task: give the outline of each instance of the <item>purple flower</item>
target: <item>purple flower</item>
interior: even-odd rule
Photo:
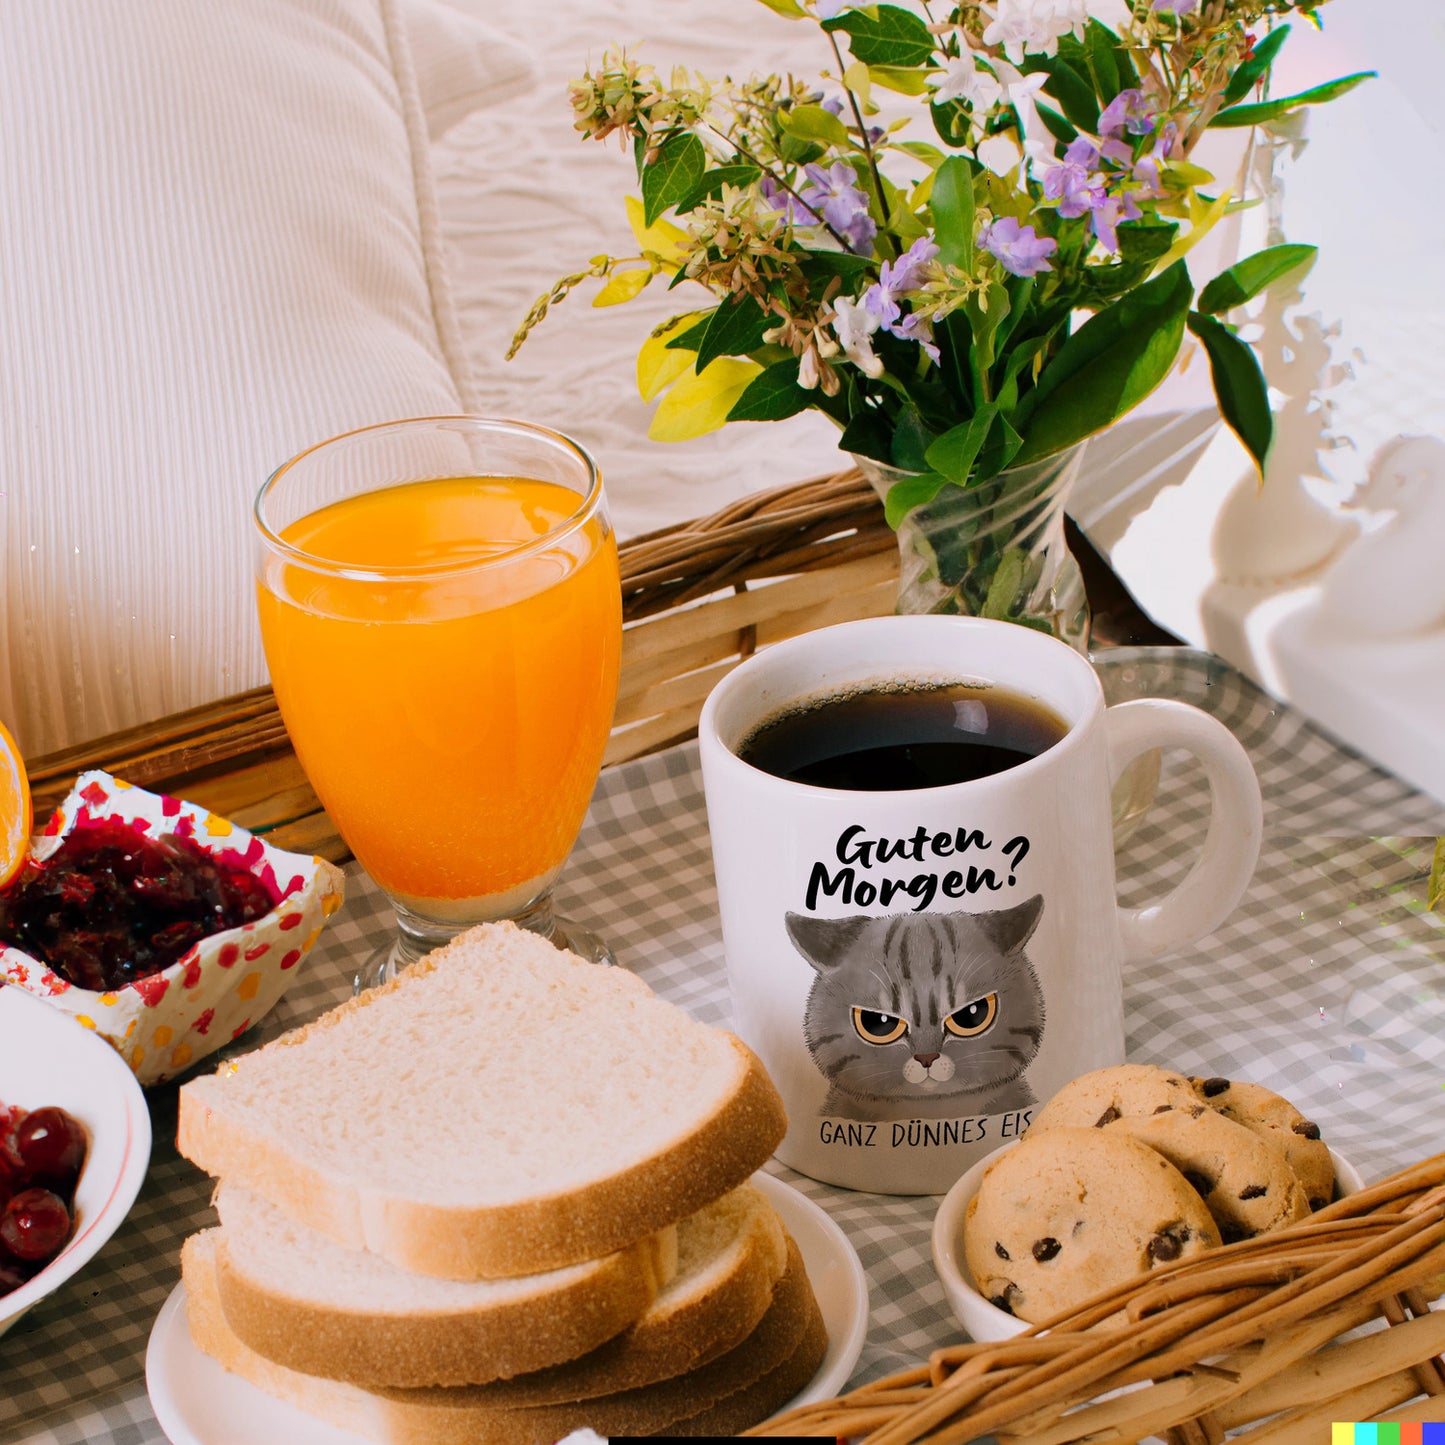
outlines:
[[[1153,102],[1139,89],[1126,89],[1113,99],[1099,116],[1099,131],[1101,136],[1117,137],[1126,132],[1136,136],[1148,134],[1154,124],[1157,112]]]
[[[889,290],[881,282],[872,284],[864,293],[860,300],[861,307],[872,316],[876,318],[879,325],[886,330],[890,330],[902,313],[900,307]]]
[[[845,238],[851,249],[861,254],[870,253],[877,226],[868,213],[868,197],[856,187],[857,175],[853,169],[842,162],[834,162],[828,170],[815,163],[805,166],[805,174],[811,183],[800,192],[800,199],[821,216],[834,231]]]
[[[936,365],[940,360],[940,352],[933,340],[933,328],[931,318],[915,313],[911,313],[890,329],[894,335],[902,339],[916,341]]]
[[[985,224],[979,235],[979,243],[1012,274],[1022,277],[1031,277],[1042,271],[1052,271],[1046,258],[1057,250],[1057,242],[1050,237],[1038,237],[1032,225],[1021,226],[1015,217],[1003,217]]]
[[[1194,13],[1198,6],[1198,0],[1153,0],[1152,8],[1155,12],[1168,13],[1178,17]]]
[[[1042,180],[1045,197],[1059,202],[1058,211],[1063,218],[1075,218],[1095,209],[1104,202],[1103,176],[1097,172],[1092,172],[1083,165],[1066,160],[1046,171]]]
[[[866,290],[859,303],[862,310],[875,319],[879,328],[901,338],[916,341],[936,360],[938,351],[932,345],[932,324],[920,316],[903,314],[899,299],[919,290],[927,279],[927,272],[940,248],[926,237],[919,237],[896,262],[885,260],[880,269],[880,279]]]
[[[1133,196],[1126,192],[1119,196],[1110,196],[1092,214],[1092,228],[1096,237],[1107,250],[1114,252],[1119,250],[1116,228],[1119,223],[1139,219],[1142,213]]]
[[[1096,169],[1100,162],[1100,152],[1086,135],[1078,135],[1064,153],[1063,163],[1067,165],[1076,165],[1090,171]]]
[[[770,209],[783,212],[787,224],[817,225],[819,217],[801,203],[796,196],[769,176],[764,176],[759,185],[759,193],[763,201]]]
[[[881,269],[880,282],[891,294],[895,295],[918,290],[924,283],[929,265],[939,255],[939,247],[927,237],[918,237],[896,262],[884,261]]]
[[[1140,193],[1147,198],[1156,199],[1164,195],[1160,169],[1160,164],[1171,155],[1177,141],[1178,127],[1172,119],[1162,127],[1150,152],[1134,162],[1131,171],[1132,178],[1140,185]]]

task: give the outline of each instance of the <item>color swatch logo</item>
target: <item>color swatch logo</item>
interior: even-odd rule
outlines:
[[[1445,1423],[1416,1422],[1412,1423],[1336,1423],[1332,1427],[1331,1445],[1445,1445]]]

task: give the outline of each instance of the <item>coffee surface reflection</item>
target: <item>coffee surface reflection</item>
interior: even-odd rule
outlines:
[[[1035,757],[1063,738],[1068,726],[1047,705],[1007,688],[955,682],[902,684],[855,690],[812,699],[766,720],[747,737],[737,751],[743,761],[780,779],[832,789],[878,792],[941,787],[997,774]]]

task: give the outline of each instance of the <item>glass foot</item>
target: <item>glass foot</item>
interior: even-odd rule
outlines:
[[[402,967],[413,960],[404,954],[401,939],[397,938],[383,944],[368,955],[353,981],[353,996],[391,981]]]
[[[599,934],[568,919],[556,918],[550,940],[559,948],[567,950],[589,962],[615,967],[617,961],[614,953],[609,945]]]
[[[427,950],[416,945],[405,932],[399,931],[396,936],[370,953],[353,979],[353,996],[392,981],[400,970],[424,955]],[[617,960],[610,946],[595,932],[569,920],[553,917],[549,910],[546,916],[547,927],[536,926],[531,929],[547,938],[558,948],[569,951],[591,963],[614,966]],[[528,926],[523,920],[513,920]]]

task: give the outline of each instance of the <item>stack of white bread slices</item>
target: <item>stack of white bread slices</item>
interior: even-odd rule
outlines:
[[[826,1350],[826,1331],[798,1251],[763,1193],[748,1181],[785,1132],[783,1105],[757,1058],[733,1035],[698,1023],[624,970],[589,964],[507,924],[473,929],[380,987],[180,1090],[179,1150],[218,1179],[219,1226],[188,1239],[181,1256],[191,1334],[201,1349],[263,1390],[369,1440],[422,1445],[552,1442],[581,1426],[609,1434],[732,1434],[768,1416],[813,1378]]]

